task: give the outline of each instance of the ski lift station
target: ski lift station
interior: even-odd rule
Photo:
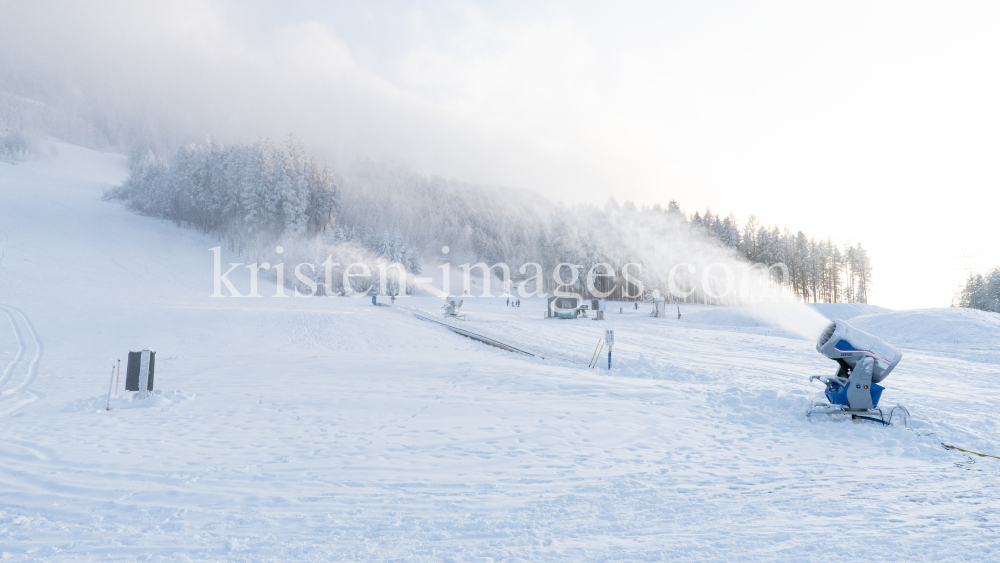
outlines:
[[[549,297],[546,312],[546,318],[575,319],[581,316],[589,318],[588,311],[594,311],[594,320],[603,320],[606,303],[604,299],[597,299],[585,300],[574,297]]]

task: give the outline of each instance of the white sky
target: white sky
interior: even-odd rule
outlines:
[[[0,8],[0,62],[77,85],[81,96],[145,100],[130,109],[171,120],[182,114],[189,135],[213,134],[225,140],[295,132],[311,149],[342,161],[365,156],[405,163],[422,172],[469,181],[532,188],[554,199],[602,202],[609,196],[650,204],[676,198],[686,211],[734,212],[743,223],[748,215],[839,243],[863,241],[876,269],[871,302],[893,308],[946,306],[967,271],[1000,266],[996,221],[1000,198],[1000,3],[893,2],[639,3],[593,4],[417,2],[276,4],[188,0],[169,7],[117,2],[88,5],[27,3]]]

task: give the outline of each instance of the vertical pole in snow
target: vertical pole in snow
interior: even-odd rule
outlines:
[[[110,405],[111,391],[114,384],[115,378],[115,366],[113,363],[111,370],[111,378],[109,382],[109,387],[108,398],[106,407],[106,411],[110,411]]]
[[[115,379],[115,396],[117,397],[119,393],[120,369],[120,357],[117,361],[117,369]]]
[[[612,369],[611,368],[612,362],[611,363],[612,350],[614,342],[614,331],[608,328],[605,332],[605,341],[607,344],[609,349],[608,356],[608,370]]]
[[[593,353],[591,361],[588,364],[588,368],[592,367],[595,362],[599,359],[599,351],[598,347],[599,347],[602,341],[600,338],[597,346],[595,346],[595,352]]]
[[[592,362],[593,363],[587,367],[593,368],[591,369],[595,368],[600,359],[600,355],[603,351],[604,343],[605,342],[599,341],[600,346]]]

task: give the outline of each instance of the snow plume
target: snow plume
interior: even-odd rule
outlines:
[[[822,315],[815,309],[792,299],[790,295],[787,300],[769,303],[752,305],[747,307],[748,313],[767,324],[778,326],[811,342],[816,342],[826,327],[830,325],[831,321]]]
[[[675,205],[636,208],[632,203],[619,204],[611,199],[605,206],[557,204],[530,192],[452,182],[438,177],[428,178],[402,168],[366,161],[357,163],[339,181],[344,195],[337,227],[347,233],[393,229],[428,262],[442,245],[450,246],[452,264],[468,261],[508,264],[513,282],[525,280],[518,267],[529,262],[540,264],[545,275],[542,290],[551,291],[557,287],[551,273],[559,263],[577,264],[580,278],[571,289],[585,296],[591,296],[590,285],[598,285],[591,273],[611,273],[610,283],[622,289],[611,298],[653,299],[659,294],[669,300],[749,307],[754,315],[809,339],[815,338],[827,322],[811,308],[799,304],[784,286],[782,265],[749,265],[732,246],[727,246],[687,219]],[[630,264],[627,274],[635,281],[626,288],[625,267]]]
[[[540,273],[526,264],[538,264],[541,274],[527,291],[571,291],[582,296],[649,300],[664,296],[667,300],[734,306],[794,302],[786,287],[788,269],[782,264],[748,264],[734,246],[713,235],[700,223],[688,220],[676,204],[640,208],[610,200],[605,206],[556,204],[529,191],[466,184],[418,175],[404,168],[361,160],[338,177],[306,156],[303,145],[293,137],[277,148],[266,141],[228,146],[212,142],[180,148],[169,160],[150,151],[133,159],[132,176],[105,197],[124,200],[131,209],[216,234],[227,240],[231,249],[261,263],[290,263],[286,279],[304,289],[312,282],[330,285],[322,294],[359,291],[376,279],[386,263],[399,263],[410,278],[422,271],[421,264],[445,259],[457,266],[463,262],[506,265],[512,283],[526,282]],[[814,332],[808,319],[781,322],[797,333]],[[358,262],[360,272],[371,272],[371,279],[344,277],[345,269]],[[392,277],[384,291],[403,293]],[[444,245],[451,249],[446,258],[439,252]]]
[[[655,214],[638,212],[632,209],[606,206],[610,220],[618,237],[606,242],[630,250],[635,261],[643,263],[643,279],[669,301],[690,301],[743,307],[746,312],[765,323],[781,327],[808,340],[816,340],[829,321],[814,309],[800,302],[790,291],[786,280],[782,279],[784,265],[749,264],[740,258],[734,248],[724,245],[675,216],[665,221]]]
[[[597,296],[615,286],[611,299],[652,299],[659,294],[670,300],[735,306],[771,302],[795,301],[784,288],[796,271],[781,264],[787,239],[772,238],[766,250],[752,253],[761,264],[748,263],[746,249],[741,246],[735,217],[706,224],[687,218],[675,202],[639,208],[629,202],[621,204],[612,199],[602,206],[553,202],[531,191],[457,182],[438,177],[426,177],[399,166],[384,165],[369,160],[357,162],[338,177],[342,204],[337,219],[337,234],[345,240],[363,240],[379,233],[392,233],[425,263],[448,258],[453,265],[469,262],[506,263],[515,284],[534,274],[532,267],[521,273],[520,266],[537,262],[544,273],[541,290],[551,292],[557,287],[552,272],[560,264],[574,264],[580,278],[570,286],[584,296]],[[715,227],[728,226],[733,236],[720,236]],[[451,248],[447,258],[439,254],[442,245]],[[568,281],[571,275],[564,266],[561,280]],[[378,251],[380,246],[364,245]]]
[[[387,293],[402,293],[398,281],[401,275],[420,272],[419,264],[398,230],[371,220],[355,228],[348,226],[335,228],[340,196],[331,172],[306,156],[303,144],[291,136],[278,148],[264,139],[252,145],[239,144],[227,146],[210,141],[204,144],[181,147],[170,159],[151,152],[133,156],[131,176],[119,187],[108,191],[104,198],[122,200],[131,209],[143,214],[171,220],[178,224],[214,234],[226,240],[231,250],[268,270],[275,264],[289,264],[282,271],[284,282],[311,294],[334,294],[367,291],[371,284],[385,277]],[[403,271],[386,276],[345,276],[346,271],[353,263],[358,269],[350,274],[381,271],[387,263],[403,263]]]

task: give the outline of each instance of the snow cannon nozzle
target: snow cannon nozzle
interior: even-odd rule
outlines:
[[[898,350],[884,341],[872,335],[856,329],[842,320],[835,320],[824,330],[817,343],[816,348],[818,352],[841,364],[847,363],[847,370],[853,370],[857,364],[866,358],[870,358],[873,362],[872,381],[877,383],[885,379],[900,360],[902,356]]]
[[[812,376],[810,380],[816,379],[826,384],[825,395],[830,403],[829,407],[837,407],[837,411],[849,411],[853,413],[876,410],[883,387],[877,384],[885,379],[902,358],[902,354],[895,348],[879,338],[855,328],[840,319],[833,321],[821,334],[815,346],[818,352],[837,362],[837,372],[830,376]]]

